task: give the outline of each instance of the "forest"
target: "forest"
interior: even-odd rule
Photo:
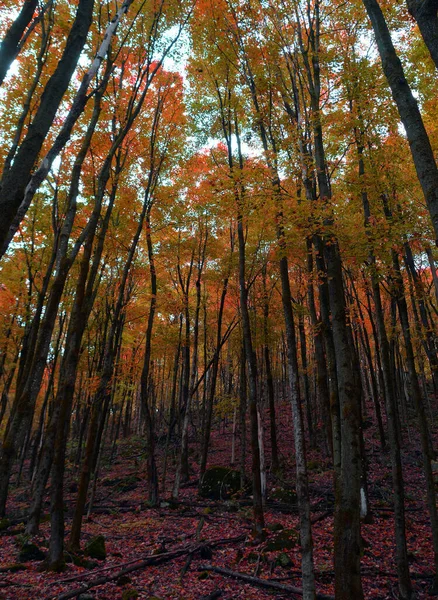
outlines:
[[[0,600],[259,599],[413,600],[438,596],[438,75],[438,0],[2,0],[0,10]]]

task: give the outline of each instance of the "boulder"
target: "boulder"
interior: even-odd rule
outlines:
[[[18,558],[19,562],[24,563],[32,561],[39,561],[44,560],[45,554],[39,549],[37,545],[31,542],[25,541],[22,546]]]
[[[298,538],[297,532],[291,529],[283,529],[270,539],[266,542],[265,549],[267,552],[274,551],[289,550],[295,547]]]
[[[3,519],[0,519],[0,531],[4,531],[8,529],[10,525],[10,523],[9,519],[5,518],[1,518]]]
[[[204,498],[215,500],[224,500],[229,498],[241,490],[240,479],[240,472],[226,467],[215,466],[210,468],[206,471],[202,480],[199,495]]]
[[[293,505],[297,505],[297,496],[294,490],[281,487],[273,489],[270,494],[271,499],[281,503]]]
[[[128,588],[130,589],[125,589],[122,594],[122,600],[131,600],[135,599],[139,597],[139,593],[136,589],[132,588]]]
[[[290,557],[287,553],[283,552],[280,552],[277,556],[275,561],[276,565],[282,568],[287,568],[292,566],[292,561]]]
[[[98,535],[90,540],[86,545],[85,550],[85,554],[94,559],[99,560],[105,560],[106,558],[105,539],[103,535]]]

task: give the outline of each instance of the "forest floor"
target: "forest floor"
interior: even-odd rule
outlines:
[[[29,500],[29,485],[25,482],[14,488],[8,505],[9,527],[0,532],[0,600],[30,600],[56,598],[77,597],[81,587],[81,600],[156,599],[205,599],[210,598],[258,600],[301,597],[286,591],[270,590],[206,570],[205,566],[220,567],[290,586],[301,587],[297,506],[287,500],[294,485],[293,441],[290,408],[283,404],[278,413],[280,449],[283,469],[281,480],[268,473],[268,500],[265,514],[267,538],[262,544],[254,545],[251,538],[251,504],[249,496],[225,501],[207,500],[198,496],[196,484],[182,488],[178,505],[168,502],[173,476],[171,468],[159,508],[149,508],[145,502],[146,488],[142,440],[135,437],[120,441],[116,459],[103,461],[99,477],[93,510],[89,519],[84,519],[82,538],[83,545],[97,535],[105,535],[106,561],[94,561],[89,569],[69,563],[62,574],[40,572],[38,560],[19,565],[19,545],[23,543],[23,527],[20,516],[26,514]],[[366,598],[376,600],[397,598],[397,582],[394,558],[394,531],[391,478],[388,452],[382,453],[375,430],[373,425],[364,431],[369,466],[368,481],[373,522],[362,526],[363,543],[362,578]],[[433,559],[419,444],[415,431],[411,426],[410,436],[405,431],[403,456],[406,488],[407,530],[412,579],[419,599],[429,598],[428,590],[432,581]],[[314,554],[317,589],[320,594],[333,594],[333,498],[332,475],[328,460],[315,450],[308,457],[313,527]],[[229,466],[232,435],[231,424],[213,433],[209,464]],[[66,487],[66,530],[68,534],[76,493],[73,474],[77,475],[77,467],[70,462]],[[34,541],[44,551],[48,544],[50,529],[47,521],[42,524],[40,535]],[[198,444],[192,442],[193,483],[197,478]],[[151,557],[149,563],[122,576],[119,572]],[[86,589],[86,584],[109,577],[110,581]],[[248,456],[248,474],[251,469]]]

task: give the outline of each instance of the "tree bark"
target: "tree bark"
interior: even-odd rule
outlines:
[[[0,210],[2,217],[0,224],[0,249],[4,245],[11,224],[22,202],[27,184],[36,160],[55,117],[59,105],[70,82],[86,40],[92,19],[94,0],[80,0],[77,12],[62,56],[53,74],[46,85],[36,114],[10,168],[2,178],[0,190]]]
[[[438,170],[433,151],[417,102],[405,77],[403,67],[392,42],[389,29],[379,4],[377,0],[362,0],[371,21],[376,38],[378,48],[384,72],[388,82],[408,139],[416,171],[431,218],[435,234],[435,241],[438,246]]]
[[[438,69],[438,0],[407,0],[407,4],[409,12],[416,21],[420,30],[420,32],[434,62],[436,68]]]
[[[1,85],[11,64],[16,57],[19,51],[19,44],[26,29],[31,22],[35,11],[38,4],[38,0],[25,0],[20,12],[7,31],[0,45],[0,85]]]

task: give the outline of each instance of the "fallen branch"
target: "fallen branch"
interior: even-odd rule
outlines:
[[[227,538],[206,542],[160,554],[150,556],[142,560],[134,561],[136,564],[124,563],[107,568],[112,569],[119,568],[123,565],[130,565],[110,575],[102,576],[85,583],[81,586],[70,591],[64,592],[58,596],[50,595],[45,600],[68,600],[88,591],[90,589],[105,584],[131,572],[142,569],[148,566],[153,566],[168,562],[174,559],[187,554],[194,554],[199,551],[202,554],[206,547],[214,548],[229,544],[238,543],[246,539],[246,534],[232,538]],[[93,573],[87,573],[82,575],[84,578]]]
[[[67,600],[76,597],[94,587],[105,584],[131,572],[147,567],[147,566],[158,565],[172,560],[187,553],[188,549],[184,547],[183,549],[177,550],[163,554],[155,555],[136,563],[108,576],[102,576],[92,580],[73,590],[63,593],[58,596],[51,595],[45,600]]]
[[[229,577],[241,580],[252,585],[269,589],[273,589],[293,594],[303,595],[303,589],[292,586],[283,584],[273,581],[263,579],[238,572],[225,568],[217,567],[210,565],[200,565],[197,570],[204,571],[210,571]],[[325,594],[317,593],[315,598],[318,600],[334,600],[334,596]]]
[[[331,509],[326,511],[320,515],[312,518],[311,520],[311,524],[315,524],[333,515],[333,510]]]
[[[212,592],[213,593],[201,597],[200,600],[216,600],[222,596],[223,592],[223,591],[219,589]]]
[[[117,568],[129,566],[140,561],[138,558],[130,561],[109,566],[102,568],[90,570],[91,571],[81,573],[78,575],[73,576],[60,580],[56,580],[50,583],[50,585],[54,586],[75,581],[80,581],[92,575],[96,575],[98,573],[106,572]]]

